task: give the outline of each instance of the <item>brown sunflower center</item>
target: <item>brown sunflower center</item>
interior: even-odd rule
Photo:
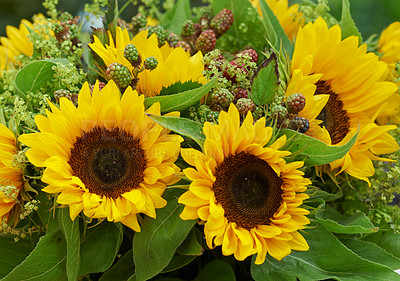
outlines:
[[[225,212],[225,215],[229,222],[234,222],[239,226],[249,230],[260,225],[265,225],[270,223],[270,219],[279,207],[282,201],[282,194],[283,192],[281,188],[283,181],[275,172],[267,162],[253,155],[243,152],[227,157],[216,169],[216,180],[213,185],[213,189],[217,202],[221,204]]]
[[[338,95],[334,92],[329,84],[325,81],[318,81],[316,84],[316,94],[329,94],[329,99],[327,103],[321,111],[316,119],[323,121],[320,126],[325,126],[330,135],[332,145],[340,142],[350,131],[350,127],[349,118],[347,114],[347,111],[343,109],[343,103],[340,99]]]
[[[139,144],[139,140],[126,132],[117,128],[110,130],[104,128],[96,127],[91,132],[84,132],[82,137],[78,137],[71,151],[71,155],[68,162],[73,170],[74,175],[78,177],[85,185],[88,190],[92,193],[109,197],[116,198],[122,194],[138,187],[139,183],[143,181],[145,168],[147,163],[144,152]]]

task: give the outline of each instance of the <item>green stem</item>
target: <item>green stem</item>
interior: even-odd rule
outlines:
[[[120,16],[122,12],[123,12],[125,8],[127,8],[128,5],[132,3],[133,3],[134,0],[128,0],[121,8],[118,13],[118,16]]]

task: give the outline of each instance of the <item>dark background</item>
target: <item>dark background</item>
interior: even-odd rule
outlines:
[[[374,33],[378,33],[389,24],[394,21],[400,21],[400,0],[350,0],[351,6],[351,11],[354,19],[365,40]],[[11,25],[18,26],[21,19],[26,19],[31,20],[32,15],[39,12],[46,13],[42,5],[42,0],[0,0],[0,35],[5,36],[5,25]],[[58,9],[62,11],[67,11],[73,14],[83,10],[84,4],[89,1],[81,0],[59,0]],[[340,18],[342,0],[329,0],[332,9],[332,13],[336,18]],[[129,19],[136,13],[131,5],[123,12],[122,18]],[[119,0],[120,8],[127,0]],[[298,0],[289,0],[290,3],[301,2]]]

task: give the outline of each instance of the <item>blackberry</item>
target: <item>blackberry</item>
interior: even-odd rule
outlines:
[[[248,90],[242,88],[238,88],[232,93],[234,93],[235,99],[236,100],[243,99],[241,98],[247,99],[248,97]]]
[[[216,37],[215,33],[211,30],[206,30],[202,32],[196,40],[195,46],[196,50],[200,51],[204,54],[205,54],[215,49],[216,41]]]
[[[306,100],[304,96],[300,93],[296,93],[291,95],[287,98],[286,105],[290,113],[295,114],[296,114],[303,110],[305,106]]]
[[[225,33],[226,33],[228,29],[233,25],[234,19],[232,11],[225,8],[219,12],[211,21],[210,25],[211,29],[215,32],[217,37],[219,37]]]
[[[179,40],[179,36],[172,32],[172,33],[169,34],[167,38],[167,41],[170,46],[173,47],[178,43],[180,39]]]
[[[101,91],[106,85],[104,82],[99,82],[99,91]],[[92,94],[95,85],[91,85],[90,87],[90,91]]]
[[[278,124],[282,124],[283,122],[287,117],[288,116],[288,112],[287,108],[281,105],[279,105],[273,104],[270,109],[271,115],[271,116],[277,120]]]
[[[157,38],[158,38],[158,42],[159,46],[160,46],[164,45],[166,40],[169,35],[169,34],[163,27],[158,25],[159,26],[150,26],[146,29],[148,29],[148,36],[149,38],[152,34],[156,34]]]
[[[59,101],[62,97],[68,98],[67,99],[71,100],[72,96],[72,93],[69,91],[65,89],[59,89],[54,92],[54,97],[58,103]]]
[[[108,66],[108,67],[106,71],[106,77],[110,80],[114,80],[114,81],[120,89],[123,89],[127,87],[131,84],[133,77],[129,69],[125,66],[121,64],[117,63],[113,63]]]
[[[257,52],[253,49],[247,49],[239,53],[244,54],[248,54],[251,58],[251,62],[257,63],[258,59],[258,55]]]
[[[181,34],[182,38],[192,36],[194,34],[195,30],[194,25],[192,20],[187,20],[189,21],[186,21],[182,29],[182,33]]]
[[[212,93],[212,102],[213,108],[218,108],[218,106],[219,106],[224,109],[226,109],[229,107],[230,103],[232,103],[234,99],[234,97],[230,91],[226,89],[222,88]]]
[[[307,132],[309,128],[309,122],[306,118],[295,116],[291,116],[289,119],[288,128],[294,130],[299,131],[297,132],[303,133]]]
[[[149,57],[145,59],[144,64],[145,69],[149,70],[153,70],[157,67],[158,63],[157,59],[153,57]]]
[[[240,115],[244,116],[247,115],[248,112],[252,112],[254,111],[256,106],[255,105],[251,99],[245,98],[241,98],[237,100],[236,106],[237,108],[240,114]]]
[[[139,53],[136,47],[132,44],[128,44],[125,48],[123,54],[126,59],[130,62],[132,66],[137,67],[140,65],[141,61]]]
[[[192,49],[190,45],[191,44],[186,43],[188,42],[182,41],[178,41],[175,46],[175,48],[179,47],[183,48],[186,52],[190,52],[191,54]]]
[[[147,20],[145,16],[139,13],[137,15],[132,18],[131,23],[132,25],[132,29],[134,33],[138,32],[141,28],[144,28],[147,24]]]

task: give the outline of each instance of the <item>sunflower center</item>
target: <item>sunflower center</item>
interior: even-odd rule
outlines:
[[[316,84],[316,94],[329,94],[329,99],[327,103],[321,111],[316,119],[323,121],[320,126],[325,126],[330,135],[331,141],[332,144],[336,144],[343,140],[345,136],[349,133],[350,127],[349,118],[347,114],[347,111],[343,109],[343,103],[340,99],[338,95],[334,92],[329,84],[325,81],[318,81]]]
[[[239,226],[248,230],[256,227],[260,225],[270,224],[270,220],[279,207],[282,201],[282,194],[283,192],[281,188],[283,181],[275,172],[267,162],[253,155],[241,151],[241,153],[227,157],[216,169],[216,179],[213,185],[213,189],[217,202],[221,204],[225,212],[225,216],[229,222],[234,222]]]
[[[91,132],[84,132],[82,137],[78,137],[71,151],[71,155],[68,162],[73,170],[73,174],[79,178],[90,192],[99,195],[116,198],[122,194],[138,187],[143,180],[144,176],[144,172],[147,163],[144,152],[139,144],[139,140],[126,132],[117,128],[110,130],[104,128],[96,127]]]

